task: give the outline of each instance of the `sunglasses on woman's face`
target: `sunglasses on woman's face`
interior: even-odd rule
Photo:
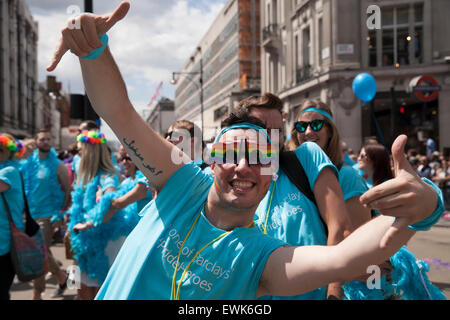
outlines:
[[[314,120],[310,122],[303,121],[299,121],[294,124],[295,129],[300,133],[304,133],[307,129],[309,125],[313,131],[316,132],[320,131],[322,129],[325,122],[325,120]]]

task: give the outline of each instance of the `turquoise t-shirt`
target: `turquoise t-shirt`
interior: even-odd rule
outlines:
[[[175,172],[167,182],[158,197],[144,208],[145,213],[139,223],[125,241],[110,270],[106,279],[95,299],[170,299],[173,278],[179,254],[180,258],[176,277],[176,288],[188,264],[192,262],[186,273],[181,286],[180,299],[255,299],[260,278],[268,258],[273,251],[286,243],[261,234],[256,227],[248,228],[236,228],[219,240],[213,241],[226,232],[211,225],[202,213],[213,180],[211,176],[203,172],[191,161]],[[183,247],[182,244],[192,226],[192,230]],[[205,249],[200,251],[206,245]]]
[[[345,202],[351,198],[356,196],[360,196],[365,193],[368,189],[366,183],[361,175],[351,166],[347,165],[343,165],[339,171],[339,183],[341,187]]]
[[[3,193],[11,213],[11,215],[15,224],[20,230],[24,231],[24,225],[22,215],[24,208],[22,185],[18,168],[17,167],[18,164],[8,160],[0,163],[0,181],[2,181],[11,187]],[[0,199],[0,256],[4,255],[10,252],[10,227],[7,212],[2,199]]]
[[[152,200],[153,196],[150,190],[148,190],[149,185],[147,181],[149,181],[147,179],[140,170],[137,170],[136,173],[135,179],[133,180],[130,178],[128,178],[121,183],[121,187],[124,182],[128,180],[127,184],[129,189],[130,186],[131,188],[130,190],[136,186],[138,184],[143,184],[147,189],[145,198],[138,201],[137,204],[137,211],[139,212]]]
[[[258,207],[255,217],[255,221],[262,232],[266,231],[269,236],[282,240],[293,246],[322,245],[327,245],[327,235],[317,207],[304,195],[297,188],[290,180],[283,170],[279,170],[277,182],[272,182],[268,192]],[[323,169],[329,167],[337,174],[337,170],[328,157],[316,143],[310,142],[305,142],[295,150],[296,155],[303,167],[308,178],[311,189],[314,190],[314,185],[317,178]],[[327,286],[315,290],[298,296],[288,297],[270,297],[273,299],[287,299],[320,300],[326,299]],[[267,214],[270,205],[270,211],[268,216]]]
[[[64,204],[64,193],[60,184],[58,181],[57,171],[58,167],[61,162],[57,157],[55,150],[51,149],[46,159],[39,159],[38,154],[39,156],[38,150],[35,150],[29,158],[24,166],[22,166],[22,171],[31,215],[34,219],[58,216]]]
[[[364,175],[364,171],[360,170],[359,167],[359,161],[352,166],[358,173],[360,175],[363,177]],[[369,188],[372,188],[373,184],[373,181],[370,179],[364,179],[364,181]]]

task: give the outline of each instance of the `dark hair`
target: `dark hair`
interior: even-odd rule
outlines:
[[[38,129],[40,130],[36,131],[35,136],[34,136],[36,140],[37,138],[37,136],[41,133],[51,134],[51,132],[49,130],[45,129]]]
[[[364,146],[365,153],[368,158],[373,164],[373,186],[380,184],[387,180],[391,179],[394,177],[392,172],[390,160],[390,156],[388,151],[383,145],[371,143]]]
[[[188,120],[177,120],[171,124],[171,127],[174,129],[183,129],[189,131],[191,137],[194,137],[195,130],[196,130],[200,131],[201,129],[196,125],[192,122]]]
[[[253,95],[246,98],[240,101],[238,105],[236,106],[235,111],[237,111],[240,109],[246,109],[250,113],[252,108],[259,108],[276,109],[281,113],[283,108],[283,104],[280,98],[275,95],[271,93],[265,93],[262,95]]]
[[[98,130],[100,129],[98,125],[95,121],[91,120],[85,120],[78,126],[81,127],[83,125],[87,127],[85,128],[89,131],[94,130]]]
[[[266,129],[266,125],[262,121],[255,117],[249,115],[245,110],[240,109],[235,112],[231,113],[228,117],[221,122],[221,127],[224,128],[233,125],[246,122],[252,124],[262,127],[264,129]]]

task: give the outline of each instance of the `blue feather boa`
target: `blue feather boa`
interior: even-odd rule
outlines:
[[[343,285],[345,300],[383,300],[393,296],[397,299],[406,300],[447,300],[442,292],[429,281],[427,274],[429,267],[425,261],[415,259],[414,255],[408,250],[406,246],[402,246],[390,259],[393,269],[391,273],[392,281],[386,281],[386,277],[382,275],[381,282],[381,289],[368,289],[366,282],[353,281],[348,282]]]
[[[108,222],[102,223],[103,218],[110,208],[112,200],[124,194],[120,190],[103,194],[99,202],[96,202],[96,195],[97,187],[100,182],[100,173],[84,187],[75,185],[75,189],[72,193],[72,206],[69,211],[70,217],[70,222],[68,226],[71,233],[71,245],[80,269],[84,272],[91,278],[97,280],[100,286],[105,279],[109,269],[109,260],[105,253],[106,247],[109,241],[113,241],[122,236],[127,236],[135,226],[138,218],[134,219],[130,218],[132,208],[125,208],[117,212]],[[76,234],[71,230],[77,223],[84,223],[88,221],[92,221],[95,227],[83,232]],[[138,217],[136,211],[133,215]]]
[[[60,217],[60,211],[64,204],[64,194],[58,181],[56,174],[60,161],[57,157],[56,151],[51,147],[47,159],[39,159],[39,154],[37,149],[25,160],[20,162],[20,169],[23,177],[25,192],[30,203],[39,203],[39,199],[33,199],[34,193],[39,185],[38,172],[40,164],[45,166],[49,171],[55,174],[54,178],[49,180],[50,184],[49,189],[52,191],[48,194],[51,196],[51,200],[47,201],[45,211],[52,214],[50,215],[54,218]],[[33,212],[33,208],[29,208]]]

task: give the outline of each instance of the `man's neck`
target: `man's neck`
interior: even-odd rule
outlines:
[[[240,210],[222,206],[219,201],[216,201],[214,196],[210,193],[207,200],[205,205],[205,209],[204,213],[209,222],[217,228],[226,231],[230,231],[238,227],[248,227],[253,223],[254,219],[254,214],[257,208],[245,209]]]
[[[49,153],[50,150],[46,152],[47,151],[38,150],[38,155],[39,159],[46,159],[48,157]]]

